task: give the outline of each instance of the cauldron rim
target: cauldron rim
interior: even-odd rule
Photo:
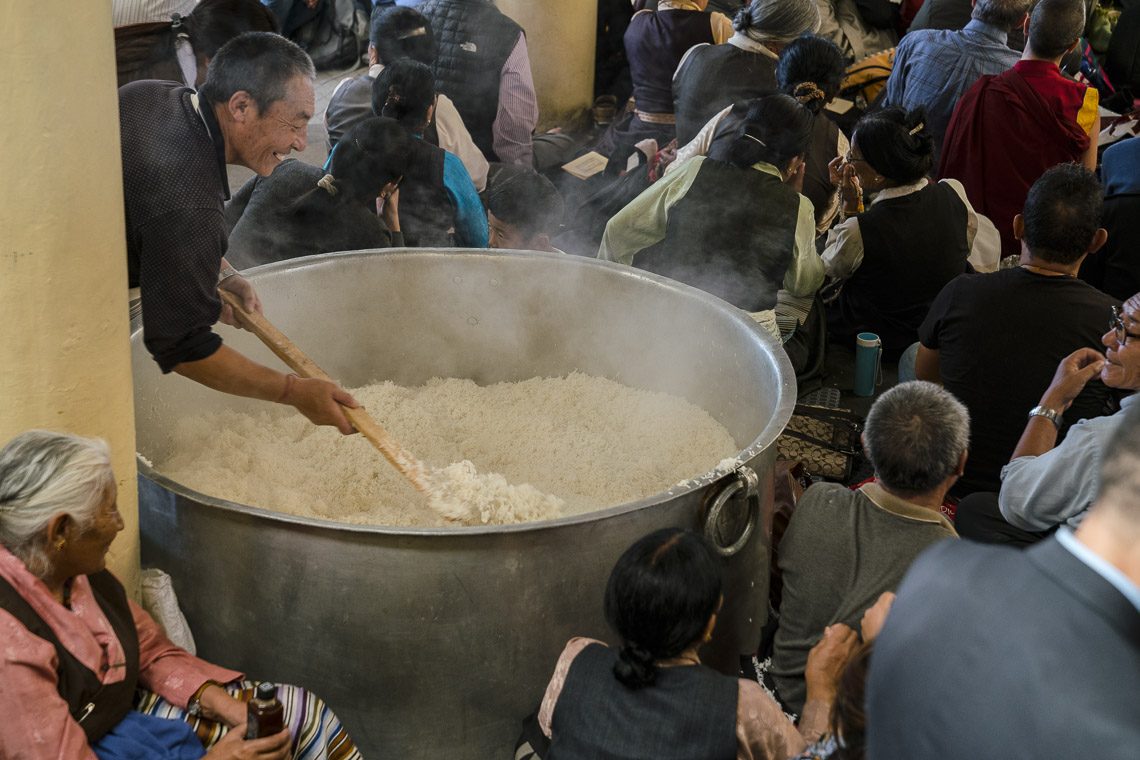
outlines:
[[[795,377],[790,362],[777,340],[745,312],[712,294],[668,278],[618,263],[560,253],[495,249],[429,248],[388,248],[324,253],[261,265],[242,271],[255,283],[262,276],[297,270],[329,266],[338,259],[382,256],[386,258],[441,257],[461,253],[464,257],[481,258],[507,257],[525,259],[544,258],[562,266],[579,266],[607,268],[622,277],[651,282],[682,297],[699,300],[720,311],[727,320],[737,323],[769,346],[771,356],[777,364],[784,365],[778,402],[768,422],[751,442],[733,457],[741,465],[745,465],[773,445],[791,417],[796,401],[795,387],[785,378]],[[443,527],[426,527],[359,524],[321,518],[295,515],[218,498],[192,489],[163,475],[142,454],[136,453],[139,475],[182,497],[191,499],[200,505],[236,513],[259,519],[333,532],[416,537],[433,536],[457,537],[550,530],[583,523],[593,523],[661,505],[706,488],[719,480],[728,481],[734,472],[715,469],[694,476],[646,498],[569,516],[514,524]],[[141,314],[131,322],[131,341],[141,341]]]

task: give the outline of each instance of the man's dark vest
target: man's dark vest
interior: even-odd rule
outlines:
[[[66,649],[49,626],[5,579],[0,578],[0,606],[26,627],[30,633],[54,646],[57,656],[58,693],[67,702],[70,713],[84,731],[90,744],[94,744],[120,722],[133,707],[139,668],[139,649],[138,636],[124,589],[109,571],[104,570],[88,576],[95,599],[110,623],[125,653],[125,679],[117,683],[103,685],[98,675],[87,668]],[[18,717],[7,716],[10,721]]]
[[[455,206],[445,188],[444,179],[444,169],[445,151],[423,140],[415,140],[414,145],[414,160],[409,163],[409,169],[399,188],[399,218],[406,245],[410,247],[451,247],[455,245]]]
[[[678,145],[683,146],[694,138],[700,129],[715,115],[729,105],[775,91],[777,87],[775,72],[776,60],[763,54],[743,50],[731,44],[699,46],[690,53],[673,81],[673,89]]]
[[[935,297],[950,280],[966,271],[969,248],[967,240],[968,211],[955,190],[946,182],[936,182],[917,192],[875,203],[857,218],[864,247],[864,256],[861,264],[841,290],[838,305],[847,325],[879,333],[886,351],[902,350],[917,340],[917,332]]]
[[[774,309],[776,297],[794,253],[799,204],[799,195],[775,176],[750,168],[741,168],[706,157],[687,193],[669,209],[665,239],[636,254],[633,264],[638,268],[660,274],[709,292],[748,312]]]
[[[633,85],[633,94],[637,110],[650,113],[673,114],[672,77],[684,53],[694,45],[713,42],[710,13],[682,10],[663,10],[658,12],[644,11],[634,15],[623,37]]]
[[[431,23],[438,45],[438,52],[433,68],[437,89],[453,101],[475,143],[490,162],[499,160],[494,152],[492,127],[498,111],[501,72],[523,29],[485,0],[428,0],[417,8]]]
[[[733,760],[737,757],[736,718],[739,686],[736,679],[702,666],[659,667],[654,684],[638,689],[630,689],[617,680],[612,671],[618,655],[611,648],[598,644],[591,644],[582,650],[571,664],[564,687],[554,708],[552,719],[552,742],[546,760],[590,760],[597,757],[612,760]]]

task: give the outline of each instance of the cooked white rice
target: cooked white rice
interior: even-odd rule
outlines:
[[[429,466],[436,510],[361,436],[342,437],[332,428],[316,428],[298,414],[272,407],[254,414],[212,413],[180,420],[173,433],[173,455],[156,465],[159,473],[207,495],[288,513],[356,523],[401,526],[453,525],[441,512],[468,524],[517,522],[591,511],[658,494],[681,480],[709,471],[739,449],[726,429],[701,408],[674,396],[631,388],[607,379],[574,373],[564,378],[539,378],[482,387],[467,379],[435,379],[415,389],[382,382],[351,391],[397,442]]]

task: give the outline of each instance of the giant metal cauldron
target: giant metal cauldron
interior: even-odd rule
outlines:
[[[724,557],[726,602],[705,659],[732,673],[738,654],[753,650],[766,614],[768,552],[766,522],[771,503],[774,442],[790,416],[796,393],[791,369],[779,345],[740,311],[697,290],[628,268],[565,255],[418,250],[332,254],[262,267],[253,276],[269,318],[348,388],[380,379],[413,386],[436,376],[468,377],[482,384],[583,371],[638,387],[680,395],[708,410],[736,437],[744,464],[734,474],[694,473],[692,482],[650,498],[555,521],[505,527],[418,529],[353,526],[285,515],[219,500],[169,481],[140,458],[142,563],[169,571],[202,656],[257,677],[308,685],[328,700],[369,758],[508,758],[521,721],[537,704],[563,643],[574,634],[610,639],[600,607],[606,578],[619,553],[637,538],[662,526],[683,526],[708,532]],[[174,375],[163,377],[147,355],[137,329],[133,341],[138,452],[155,462],[167,455],[171,421],[205,410],[253,410],[264,405],[210,391]],[[279,365],[251,335],[222,327],[226,341],[259,361]]]

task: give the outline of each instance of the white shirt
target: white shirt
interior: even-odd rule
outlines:
[[[112,6],[113,26],[117,28],[137,24],[147,23],[170,22],[172,14],[177,13],[184,17],[189,15],[198,4],[199,0],[112,0]]]

